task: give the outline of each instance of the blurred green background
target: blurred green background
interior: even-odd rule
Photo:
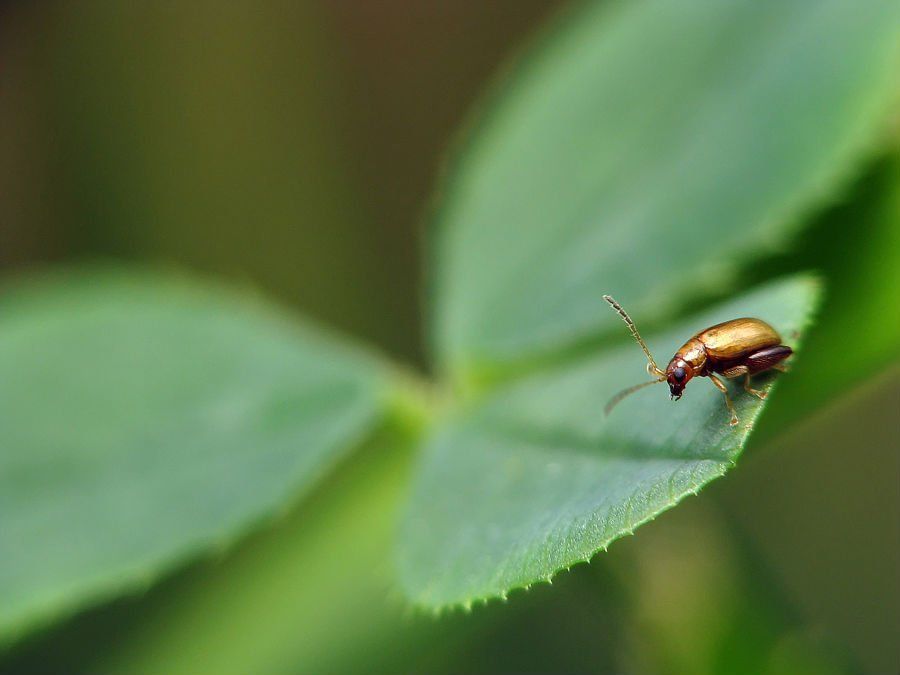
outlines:
[[[175,265],[248,283],[332,326],[375,344],[400,361],[425,369],[421,309],[424,214],[447,148],[486,84],[528,35],[564,3],[542,0],[433,2],[337,0],[274,2],[115,3],[91,2],[17,2],[0,5],[0,268],[5,277],[53,265],[108,258]],[[93,610],[16,645],[0,661],[7,672],[487,672],[782,673],[900,671],[900,422],[896,363],[782,435],[754,444],[736,472],[611,550],[608,556],[509,602],[437,619],[408,611],[392,587],[389,551],[395,506],[402,497],[411,455],[403,430],[388,429],[283,520],[213,560],[202,560],[143,593]],[[847,200],[819,216],[794,253],[768,263],[773,268],[839,261],[845,239],[879,235],[854,215],[885,179],[890,159],[880,159],[859,176]],[[896,304],[885,308],[885,321],[898,320]]]
[[[406,2],[338,2],[133,3],[95,2],[12,3],[3,8],[0,39],[3,96],[0,106],[3,192],[0,263],[8,270],[34,264],[110,256],[169,262],[248,281],[332,324],[372,340],[399,358],[422,362],[419,304],[420,229],[442,153],[487,79],[515,44],[560,3],[535,0],[484,3]]]

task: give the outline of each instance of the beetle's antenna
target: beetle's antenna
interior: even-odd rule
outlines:
[[[603,299],[608,302],[617,313],[622,317],[629,329],[633,337],[641,347],[648,359],[650,373],[662,377],[665,373],[659,368],[655,361],[646,344],[640,335],[635,324],[628,314],[616,300],[608,295],[603,295]]]
[[[664,376],[656,379],[640,383],[627,388],[621,391],[611,398],[604,408],[604,414],[608,415],[619,402],[631,394],[647,386],[665,381]]]

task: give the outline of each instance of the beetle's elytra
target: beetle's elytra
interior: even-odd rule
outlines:
[[[606,408],[607,415],[617,403],[630,394],[648,385],[664,382],[668,383],[672,400],[679,400],[686,385],[693,377],[707,377],[722,393],[731,416],[730,424],[734,426],[739,422],[725,384],[714,374],[720,374],[727,378],[744,377],[744,390],[762,399],[766,394],[750,387],[751,375],[771,369],[784,371],[782,362],[794,352],[781,342],[781,337],[770,325],[759,319],[751,318],[740,318],[724,322],[702,330],[689,339],[675,354],[664,371],[659,368],[629,315],[610,295],[602,296],[623,319],[648,359],[648,372],[654,379],[625,389],[611,399]]]

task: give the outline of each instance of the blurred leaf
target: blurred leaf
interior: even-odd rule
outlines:
[[[221,559],[202,561],[153,588],[149,593],[86,614],[48,636],[36,636],[0,663],[0,673],[62,672],[117,673],[257,673],[482,673],[489,662],[493,673],[613,671],[618,619],[611,611],[611,580],[601,567],[583,568],[552,588],[530,594],[523,602],[491,607],[491,611],[436,620],[409,610],[390,588],[392,584],[391,546],[397,506],[406,494],[410,461],[418,433],[385,424],[303,502],[282,520],[251,535]],[[525,644],[520,640],[525,631],[534,637]]]
[[[507,87],[453,173],[439,219],[434,340],[441,360],[458,375],[473,377],[482,369],[555,351],[613,327],[616,316],[596,309],[600,289],[629,294],[630,310],[653,321],[680,308],[694,292],[722,292],[740,263],[783,246],[807,210],[830,198],[872,146],[897,91],[900,4],[886,0],[771,3],[648,0],[634,3],[592,3],[573,15]]]
[[[228,545],[251,524],[283,506],[322,476],[377,420],[381,403],[381,371],[371,358],[335,344],[325,336],[281,318],[279,312],[245,297],[171,278],[105,273],[96,275],[66,276],[0,296],[0,551],[0,637],[7,637],[86,603],[146,583],[189,555]]]
[[[596,580],[574,575],[550,593],[531,593],[527,602],[493,607],[494,611],[436,621],[429,616],[411,613],[392,588],[392,538],[398,506],[406,495],[413,447],[419,435],[386,425],[295,512],[269,530],[256,533],[221,562],[200,565],[159,588],[130,611],[138,624],[83,668],[92,673],[255,673],[480,673],[488,661],[492,672],[587,672],[594,668],[612,669],[614,617],[607,617],[608,594],[596,594]],[[38,663],[46,663],[47,648],[39,645],[34,653]],[[522,631],[540,633],[526,645],[521,644]],[[27,672],[28,663],[12,663],[9,672]]]
[[[767,437],[804,415],[814,411],[832,397],[877,374],[900,359],[900,237],[900,155],[896,152],[877,164],[869,178],[854,191],[853,199],[832,211],[803,238],[797,255],[784,262],[783,269],[814,265],[828,277],[820,322],[804,348],[804,358],[788,379],[781,394],[786,405],[776,407],[761,426],[759,439]]]
[[[400,575],[407,594],[420,605],[439,607],[506,595],[510,589],[526,587],[589,557],[725,472],[734,463],[764,403],[732,387],[741,426],[730,428],[721,394],[708,382],[697,380],[676,407],[671,404],[664,386],[648,389],[624,401],[608,418],[601,413],[606,400],[622,387],[640,380],[645,360],[638,346],[630,344],[519,382],[438,431],[429,444],[417,479],[400,541]],[[764,287],[683,323],[648,342],[656,354],[667,357],[694,332],[720,321],[741,316],[759,316],[772,323],[792,346],[805,326],[816,299],[816,284],[804,276]]]
[[[256,534],[232,555],[217,564],[205,564],[177,579],[142,608],[138,628],[98,657],[89,671],[117,673],[219,673],[345,672],[367,657],[378,658],[380,644],[388,645],[405,625],[401,604],[386,599],[391,570],[387,562],[398,497],[403,494],[413,439],[392,429],[382,429],[311,499],[274,528]]]

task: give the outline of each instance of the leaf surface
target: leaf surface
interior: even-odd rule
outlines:
[[[324,335],[281,317],[281,313],[245,296],[176,279],[137,274],[105,273],[60,277],[0,296],[0,616],[0,637],[6,637],[91,601],[146,583],[188,555],[229,544],[252,523],[291,502],[327,470],[380,418],[382,368],[369,356],[341,346]]]
[[[704,377],[693,380],[679,403],[671,404],[665,384],[647,388],[624,401],[606,418],[603,406],[617,390],[646,378],[644,355],[634,343],[625,345],[525,379],[497,393],[485,403],[449,422],[429,440],[400,538],[399,567],[405,590],[418,604],[433,607],[469,604],[550,578],[555,573],[589,557],[722,474],[734,463],[764,403],[730,385],[741,424],[730,428],[722,395]],[[785,342],[795,347],[818,296],[816,282],[803,276],[769,285],[703,313],[647,341],[661,364],[692,334],[714,323],[742,316],[762,317],[778,330]],[[768,389],[775,377],[758,376],[756,386]],[[595,311],[608,311],[595,301]]]
[[[628,291],[630,310],[652,320],[671,314],[697,294],[721,292],[741,263],[783,246],[805,212],[833,194],[872,147],[897,93],[900,3],[884,0],[758,3],[651,0],[641,2],[591,3],[573,14],[522,67],[492,107],[452,173],[439,213],[434,286],[437,297],[433,335],[439,357],[457,378],[560,349],[613,328],[616,317],[595,310],[598,288]]]

